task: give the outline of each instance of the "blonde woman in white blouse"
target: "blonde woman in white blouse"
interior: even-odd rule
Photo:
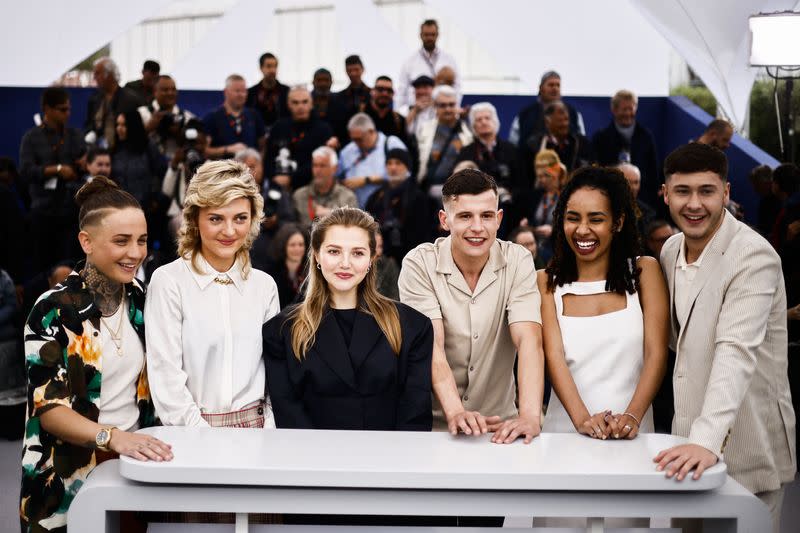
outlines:
[[[251,269],[248,252],[259,231],[263,213],[263,200],[253,177],[246,165],[230,160],[203,163],[188,186],[183,209],[183,219],[178,238],[179,259],[156,270],[149,286],[145,310],[147,355],[151,392],[158,416],[165,425],[245,427],[275,427],[271,407],[265,393],[265,371],[262,356],[262,324],[280,311],[276,284],[267,273]]]

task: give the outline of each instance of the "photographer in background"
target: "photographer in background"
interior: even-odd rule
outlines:
[[[167,213],[169,234],[173,237],[176,235],[182,219],[182,208],[188,183],[200,165],[205,162],[204,154],[207,147],[207,139],[203,122],[197,119],[190,119],[181,133],[181,144],[175,151],[171,159],[162,184],[162,192],[170,201]]]
[[[146,106],[141,106],[138,110],[142,118],[146,132],[167,160],[172,159],[176,150],[182,141],[183,128],[187,122],[196,116],[189,111],[181,109],[177,104],[178,91],[174,80],[169,75],[160,75],[156,81],[154,91],[155,98]]]
[[[288,105],[291,116],[279,119],[273,126],[268,140],[265,161],[265,174],[272,184],[278,185],[287,193],[306,185],[312,180],[312,152],[320,146],[333,143],[333,130],[328,123],[318,118],[312,111],[312,101],[310,92],[304,86],[295,86],[288,93]]]

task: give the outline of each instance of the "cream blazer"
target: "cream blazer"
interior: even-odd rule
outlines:
[[[685,318],[678,322],[675,304],[675,269],[684,234],[674,235],[663,245],[661,263],[670,291],[671,323],[670,346],[677,354],[673,379],[675,406],[672,432],[714,452],[726,462],[731,476],[753,493],[778,489],[781,485],[795,478],[795,414],[792,406],[787,375],[787,301],[779,256],[764,238],[726,212],[719,232],[711,242],[692,284]]]

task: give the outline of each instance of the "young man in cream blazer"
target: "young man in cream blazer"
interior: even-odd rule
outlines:
[[[731,476],[767,504],[773,516],[774,530],[778,532],[784,485],[795,476],[795,416],[792,406],[787,375],[787,340],[786,295],[779,256],[764,238],[724,210],[729,198],[726,155],[714,147],[694,142],[675,150],[665,160],[664,200],[681,232],[669,239],[661,251],[661,262],[670,290],[671,322],[670,347],[678,353],[673,377],[675,403],[674,434],[689,438],[689,443],[662,451],[653,459],[669,478],[675,475],[680,482],[693,470],[692,478],[698,479],[704,470],[723,459]]]

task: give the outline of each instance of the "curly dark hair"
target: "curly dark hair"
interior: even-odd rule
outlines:
[[[606,281],[606,291],[622,294],[626,292],[633,294],[638,291],[640,268],[636,267],[636,257],[641,255],[641,246],[637,228],[636,204],[624,175],[618,169],[602,167],[586,167],[576,171],[562,191],[553,215],[553,237],[554,255],[546,268],[548,290],[552,291],[555,287],[574,282],[578,278],[576,257],[569,245],[564,230],[564,217],[568,201],[574,192],[585,187],[600,191],[608,197],[615,226],[624,215],[624,220],[621,228],[613,234],[610,250],[609,266]]]

